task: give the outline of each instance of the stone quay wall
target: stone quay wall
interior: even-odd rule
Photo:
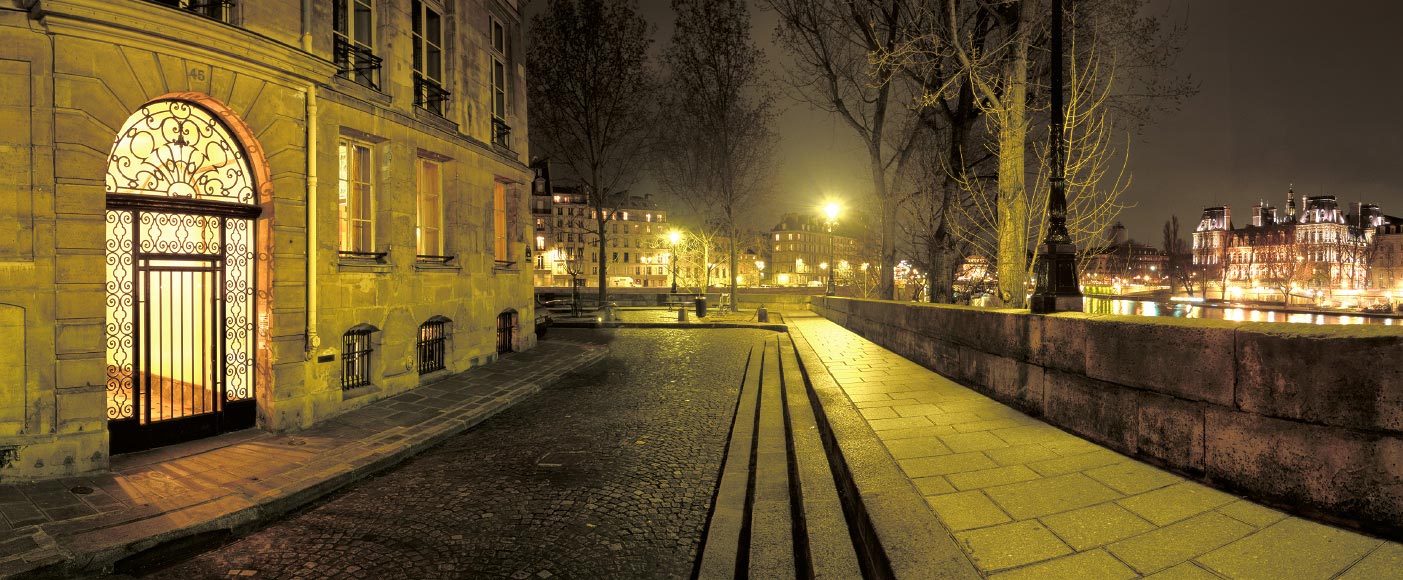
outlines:
[[[1384,326],[1331,326],[1081,314],[1031,315],[1025,310],[1003,310],[814,296],[812,310],[893,351],[987,395],[1100,444],[1252,498],[1312,517],[1363,528],[1396,539],[1403,531],[1403,328]]]

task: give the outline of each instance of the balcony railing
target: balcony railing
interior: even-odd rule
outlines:
[[[413,77],[415,88],[415,105],[423,108],[440,116],[444,116],[444,104],[450,98],[451,93],[443,88],[439,82],[424,77],[416,72]]]
[[[338,73],[344,77],[364,86],[379,90],[379,74],[382,64],[382,59],[374,55],[372,51],[367,47],[355,45],[339,34],[334,36],[334,61],[338,69]]]
[[[492,120],[492,144],[510,149],[510,143],[511,127],[502,119],[494,116]]]
[[[234,0],[148,0],[154,3],[182,10],[225,23],[230,23],[232,11],[235,4]]]

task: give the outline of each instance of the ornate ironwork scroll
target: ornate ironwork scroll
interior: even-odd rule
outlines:
[[[247,219],[225,218],[226,227],[225,280],[224,298],[226,303],[225,324],[226,399],[231,401],[252,398],[253,394],[254,307],[254,261],[252,227],[253,222]]]
[[[185,101],[158,101],[145,106],[128,119],[115,140],[106,177],[106,193],[137,194],[255,204],[255,192],[244,153],[228,130],[204,109]]]
[[[132,235],[133,211],[110,211],[106,211],[106,309],[107,313],[105,330],[106,352],[106,365],[107,415],[109,420],[134,417],[133,395],[134,285]]]

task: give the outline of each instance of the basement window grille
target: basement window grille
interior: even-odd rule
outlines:
[[[447,326],[451,320],[445,317],[437,315],[428,320],[419,327],[418,353],[419,371],[421,375],[445,369],[445,361]]]
[[[371,357],[373,350],[370,335],[380,329],[365,323],[361,323],[349,329],[343,336],[343,372],[342,383],[343,391],[370,385],[371,371]]]

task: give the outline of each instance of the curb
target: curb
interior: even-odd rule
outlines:
[[[892,578],[902,579],[979,580],[983,577],[898,466],[834,379],[804,336],[797,330],[789,333],[800,361],[801,371],[807,378],[820,430],[832,447],[829,451],[835,464],[844,466],[842,477],[853,486],[843,495],[848,495],[855,487],[858,534],[868,552],[877,555],[889,565]]]

